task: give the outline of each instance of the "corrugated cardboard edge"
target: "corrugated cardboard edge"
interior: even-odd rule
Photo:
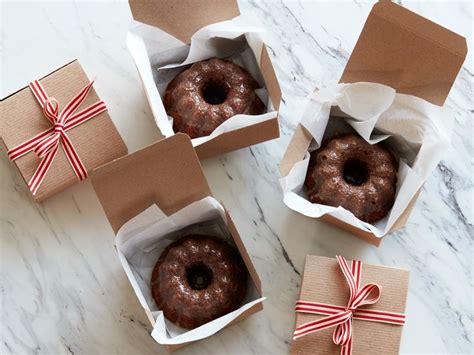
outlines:
[[[261,72],[272,103],[277,113],[276,117],[272,119],[252,125],[228,132],[224,133],[209,141],[200,145],[195,148],[198,156],[202,160],[235,150],[243,148],[270,140],[279,138],[280,134],[278,118],[278,112],[281,102],[282,94],[268,51],[263,45],[260,62]]]
[[[191,37],[196,31],[205,26],[211,24],[234,18],[240,15],[238,4],[236,0],[178,0],[129,0],[129,3],[133,18],[137,21],[159,28],[163,30],[185,43],[189,43]]]
[[[91,181],[108,220],[114,232],[118,231],[123,224],[155,202],[167,215],[171,214],[192,203],[208,196],[212,196],[210,189],[188,135],[179,133],[169,138],[164,139],[130,155],[118,159],[95,169],[91,177]],[[261,298],[262,290],[261,281],[228,210],[224,207],[229,231],[244,262],[252,280]],[[263,309],[263,303],[258,303],[244,312],[225,327],[234,324]],[[181,348],[191,343],[175,345],[165,345],[166,349],[171,352]],[[165,186],[170,182],[179,183],[179,191]],[[192,190],[189,196],[178,193],[187,186]],[[152,326],[155,322],[150,312],[144,311]],[[188,170],[183,174],[179,174],[180,166],[185,166]],[[178,161],[176,156],[181,156],[182,160]],[[155,164],[153,158],[160,160]],[[166,187],[165,191],[157,191]]]

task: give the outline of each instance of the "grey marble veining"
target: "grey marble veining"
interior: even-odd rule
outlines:
[[[472,353],[473,349],[473,140],[473,61],[470,53],[445,105],[453,112],[455,126],[452,147],[426,184],[406,227],[385,239],[380,248],[376,248],[334,227],[295,213],[283,205],[278,179],[278,165],[298,120],[297,112],[304,96],[316,87],[324,87],[338,80],[372,5],[364,1],[240,1],[241,11],[254,23],[267,29],[268,46],[283,92],[280,139],[204,161],[203,166],[214,194],[229,209],[259,272],[267,298],[264,311],[207,339],[182,350],[182,354],[288,354],[294,322],[293,305],[298,296],[305,254],[332,256],[339,253],[348,257],[411,269],[407,311],[408,317],[401,344],[401,353]],[[89,182],[76,185],[40,205],[32,202],[21,179],[2,150],[0,156],[1,185],[0,250],[0,354],[138,354],[165,353],[149,336],[150,326],[118,262],[113,245],[113,234]],[[126,2],[1,2],[0,93],[2,97],[69,60],[78,57],[91,77],[97,77],[95,87],[107,104],[112,117],[130,150],[135,151],[157,140],[161,136],[155,125],[131,57],[125,45],[125,38],[131,16]],[[473,11],[471,2],[403,2],[403,5],[467,37],[470,46],[472,42]]]

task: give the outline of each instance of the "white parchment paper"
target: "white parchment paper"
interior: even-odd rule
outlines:
[[[452,118],[445,109],[414,96],[399,94],[392,88],[380,84],[360,82],[352,84],[341,84],[314,92],[307,97],[300,122],[310,133],[314,139],[310,148],[304,159],[296,163],[287,176],[281,178],[280,183],[283,190],[285,204],[290,208],[307,216],[315,218],[328,214],[359,229],[371,232],[380,237],[388,233],[441,159],[443,153],[449,145],[449,140],[452,130]],[[361,221],[349,211],[341,207],[334,207],[312,203],[306,197],[303,188],[311,152],[319,148],[323,140],[337,133],[344,133],[350,130],[355,131],[369,143],[374,144],[384,140],[398,159],[399,167],[395,204],[386,217],[372,224]]]
[[[166,216],[157,206],[153,205],[123,225],[117,234],[116,243],[119,259],[136,294],[143,308],[152,314],[155,322],[151,336],[160,344],[179,344],[205,338],[219,331],[245,311],[265,299],[259,296],[258,292],[249,274],[248,281],[248,290],[242,306],[236,310],[197,328],[189,330],[178,327],[165,318],[162,311],[158,309],[152,297],[150,286],[151,274],[160,254],[169,244],[183,236],[194,233],[211,235],[225,239],[233,245],[235,245],[227,227],[224,209],[213,197],[207,197],[188,206],[170,216]]]
[[[169,82],[181,71],[196,62],[216,57],[227,59],[245,68],[262,87],[255,92],[266,106],[265,113],[258,115],[235,115],[224,122],[219,126],[208,136],[192,139],[193,146],[197,146],[213,139],[226,132],[235,130],[272,119],[278,116],[267,93],[261,73],[260,62],[261,53],[264,43],[261,29],[245,26],[240,17],[229,21],[225,21],[209,25],[199,30],[192,36],[190,45],[185,44],[170,36],[164,36],[161,31],[139,23],[127,35],[127,45],[134,59],[143,83],[156,123],[164,136],[168,137],[174,134],[172,122],[172,117],[167,115],[161,99]]]

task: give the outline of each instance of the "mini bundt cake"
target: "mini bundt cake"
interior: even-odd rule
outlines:
[[[240,256],[234,248],[224,241],[215,237],[200,235],[189,235],[178,240],[169,245],[161,254],[153,270],[151,280],[152,295],[159,309],[163,311],[166,318],[182,328],[191,329],[202,325],[239,308],[247,292],[247,270]]]
[[[218,126],[231,117],[238,114],[257,115],[264,112],[264,105],[255,93],[259,86],[249,73],[239,66],[229,61],[215,58],[195,63],[189,68],[178,74],[168,85],[165,92],[163,102],[167,114],[173,118],[173,131],[187,133],[192,138],[210,135]]]
[[[378,144],[372,145],[356,134],[349,134],[331,139],[320,149],[312,153],[305,182],[305,187],[308,198],[312,202],[336,207],[341,206],[350,211],[360,220],[370,223],[376,222],[384,217],[393,206],[396,188],[398,166],[393,154]]]

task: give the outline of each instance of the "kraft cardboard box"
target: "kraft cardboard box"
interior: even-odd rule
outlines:
[[[199,31],[196,45],[199,61],[215,57],[231,60],[247,69],[263,88],[263,94],[259,96],[266,105],[266,114],[248,117],[244,120],[229,120],[225,122],[208,137],[196,138],[192,141],[200,160],[279,137],[278,112],[281,99],[281,91],[267,50],[258,29],[251,29],[247,26],[241,27],[230,20],[240,15],[237,0],[212,1],[208,0],[185,0],[181,1],[163,0],[156,1],[130,0],[129,2],[133,18],[143,24],[129,33],[127,43],[141,77],[155,120],[163,135],[167,137],[175,134],[162,103],[161,97],[168,82],[180,71],[190,66],[186,64],[173,70],[164,68],[170,64],[174,66],[184,62],[189,53],[191,37]],[[192,50],[194,56],[196,60],[196,51]],[[208,26],[218,24],[217,28]],[[162,31],[167,32],[164,37]]]
[[[76,116],[91,105],[98,102],[98,110],[90,113],[100,112],[84,122],[65,130],[70,141],[87,171],[127,154],[127,149],[117,130],[95,91],[93,86],[84,101],[75,110]],[[45,115],[41,106],[28,86],[0,101],[1,117],[0,130],[2,140],[8,151],[31,139],[42,132],[52,129],[53,125]],[[59,112],[90,82],[79,62],[75,60],[58,69],[38,80],[48,96],[57,100],[59,107]],[[64,143],[60,142],[56,156],[33,197],[36,201],[41,202],[56,193],[78,182],[78,178],[75,174],[64,152]],[[27,185],[42,160],[32,150],[12,161],[18,169]],[[75,116],[71,116],[66,125],[74,121]]]
[[[409,319],[409,315],[405,317],[405,311],[409,277],[409,272],[406,270],[383,266],[360,263],[360,288],[367,284],[377,284],[380,288],[380,299],[374,304],[361,306],[356,310],[351,324],[352,330],[352,355],[391,355],[398,354],[405,318]],[[311,303],[315,303],[339,307],[332,314],[343,311],[349,302],[350,294],[348,284],[336,259],[310,255],[306,255],[305,264],[299,300],[295,309],[303,310],[296,313],[295,329],[309,322],[326,318],[330,313],[320,313],[312,314],[304,311],[312,311]],[[333,342],[333,333],[335,327],[331,327],[299,337],[292,341],[291,355],[312,354],[336,355],[341,353],[341,347]],[[382,318],[385,312],[395,313],[390,318],[402,324],[396,324],[357,318],[357,312],[368,314],[368,312],[384,312],[380,314],[369,314],[373,318]],[[348,266],[352,268],[352,262],[347,262]]]
[[[466,39],[396,4],[384,0],[375,4],[370,13],[341,78],[339,83],[352,83],[365,82],[383,84],[395,89],[398,93],[416,96],[436,105],[443,105],[467,54]],[[303,160],[313,140],[312,135],[299,123],[280,165],[281,176],[286,177],[294,165]],[[383,238],[355,227],[325,213],[321,218],[326,221],[350,232],[375,245],[379,246]],[[420,188],[389,232],[385,235],[403,227],[406,223],[421,190]],[[341,111],[333,107],[330,115],[341,118]]]
[[[171,217],[196,204],[201,204],[207,200],[213,200],[211,192],[204,175],[197,156],[187,135],[181,134],[176,134],[139,151],[98,168],[92,173],[91,180],[94,188],[110,224],[118,239],[123,231],[122,227],[130,231],[129,221],[133,220],[136,216],[143,217],[142,212],[153,206],[158,207],[163,214],[162,219]],[[261,282],[229,213],[224,207],[220,207],[224,212],[229,238],[238,250],[249,272],[249,281],[254,293],[253,299],[241,308],[223,327],[236,323],[263,309]],[[126,271],[151,324],[154,328],[152,335],[156,340],[165,339],[166,347],[170,352],[182,347],[189,343],[166,338],[167,331],[160,334],[156,328],[161,322],[159,313],[142,299],[149,297],[137,291],[137,286]],[[117,242],[117,247],[120,259],[124,262]],[[169,226],[176,224],[172,219],[173,223],[164,223]],[[198,339],[202,336],[196,336],[192,339]]]

